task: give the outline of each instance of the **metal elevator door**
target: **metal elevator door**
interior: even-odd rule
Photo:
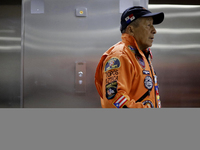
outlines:
[[[95,87],[94,78],[96,67],[100,58],[105,51],[116,42],[120,41],[120,34],[119,30],[120,22],[119,1],[113,0],[75,0],[71,1],[67,0],[23,0],[22,9],[22,80],[23,85],[22,90],[22,97],[23,107],[31,108],[97,108],[101,107],[100,103],[100,99]]]

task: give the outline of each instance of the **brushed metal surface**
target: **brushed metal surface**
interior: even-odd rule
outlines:
[[[160,92],[162,104],[163,107],[200,107],[200,49],[200,45],[199,41],[200,37],[200,6],[188,5],[149,5],[149,7],[153,12],[162,11],[165,13],[165,19],[163,23],[157,26],[157,33],[155,36],[155,40],[153,45],[152,50],[154,57],[153,63],[158,75],[158,79],[160,86]]]
[[[44,0],[45,10],[43,14],[30,14],[30,0],[23,0],[24,14],[24,39],[23,43],[24,61],[24,68],[23,107],[43,107],[80,108],[101,107],[99,97],[94,84],[94,76],[97,64],[103,52],[109,48],[114,43],[118,42],[120,40],[119,23],[120,14],[119,11],[119,1],[113,0],[104,0],[100,1],[96,0],[92,1],[88,0],[80,0],[66,1],[60,0],[56,1],[52,0]],[[83,61],[87,63],[86,70],[87,74],[86,79],[86,93],[76,93],[75,84],[76,79],[75,68],[75,61]],[[87,8],[87,17],[76,17],[76,9],[82,7]]]
[[[21,6],[15,5],[14,6],[0,5],[0,108],[16,108],[20,107],[20,68],[21,54],[20,56],[21,50]]]

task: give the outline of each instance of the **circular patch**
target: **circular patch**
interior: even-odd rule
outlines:
[[[149,100],[145,100],[143,103],[142,101],[143,105],[146,105],[150,107],[150,108],[154,108],[154,107],[153,103]]]
[[[119,68],[120,66],[120,60],[117,58],[113,58],[115,57],[112,58],[106,63],[105,68],[105,72],[109,70]]]
[[[150,90],[153,88],[153,81],[151,77],[150,76],[146,76],[144,80],[144,84],[147,89]]]

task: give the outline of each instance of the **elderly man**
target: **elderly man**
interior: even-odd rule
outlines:
[[[158,88],[157,77],[154,70],[151,62],[152,56],[150,49],[149,49],[152,45],[156,31],[153,25],[156,24],[160,24],[164,19],[164,12],[156,13],[152,13],[148,10],[140,6],[136,6],[126,9],[121,16],[121,28],[120,28],[122,35],[122,41],[116,44],[103,54],[97,67],[95,77],[95,84],[98,92],[101,98],[101,104],[103,108],[161,108],[161,103]]]

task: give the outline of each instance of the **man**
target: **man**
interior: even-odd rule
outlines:
[[[99,63],[96,70],[95,79],[95,84],[98,92],[101,98],[101,104],[103,108],[160,108],[161,104],[158,89],[157,77],[155,73],[151,62],[152,56],[150,49],[149,49],[152,45],[156,31],[153,25],[156,24],[160,24],[164,19],[164,12],[156,13],[152,13],[144,8],[139,6],[135,6],[127,9],[123,13],[121,17],[121,27],[120,29],[122,33],[122,41],[116,44],[103,54]]]

